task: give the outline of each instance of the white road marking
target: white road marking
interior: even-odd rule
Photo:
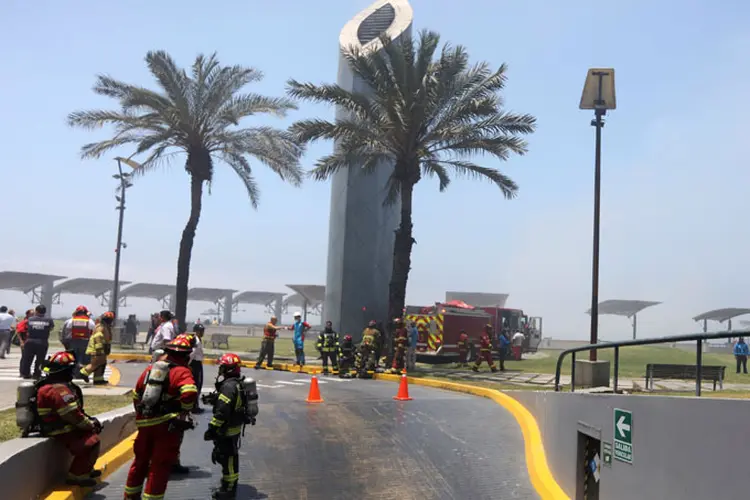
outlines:
[[[279,381],[281,380],[277,381],[279,384],[290,385],[299,386],[304,385],[303,383],[286,381]]]
[[[304,384],[309,383],[311,379],[294,379],[295,382],[300,382]],[[319,384],[323,384],[327,383],[325,380],[319,379],[318,380]]]

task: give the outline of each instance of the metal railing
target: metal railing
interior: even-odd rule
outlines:
[[[696,341],[696,396],[701,396],[702,372],[703,341],[711,339],[726,339],[738,337],[750,337],[750,331],[730,331],[732,332],[708,333],[693,334],[645,339],[618,341],[583,346],[565,350],[558,356],[555,375],[555,391],[559,393],[562,364],[566,355],[571,355],[571,392],[575,392],[575,371],[576,353],[594,350],[614,349],[614,372],[613,389],[617,393],[619,372],[619,352],[621,347],[627,347],[692,341]]]

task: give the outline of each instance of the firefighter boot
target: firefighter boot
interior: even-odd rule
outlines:
[[[94,487],[97,483],[96,479],[89,477],[70,477],[66,480],[66,484],[69,485],[83,487]]]
[[[479,368],[475,365],[471,367],[471,370],[477,373],[479,372]]]
[[[214,492],[212,496],[213,500],[232,500],[236,498],[237,483],[231,486],[223,481],[220,488]]]
[[[494,373],[498,371],[498,368],[494,366],[491,367],[491,372]]]
[[[190,473],[190,469],[186,466],[182,465],[179,461],[172,466],[171,470],[171,474],[188,474]]]

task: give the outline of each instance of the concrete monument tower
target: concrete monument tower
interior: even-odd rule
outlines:
[[[326,289],[324,307],[325,320],[331,320],[340,334],[349,333],[357,339],[369,319],[385,320],[388,312],[388,290],[392,266],[394,237],[400,218],[398,204],[384,208],[385,186],[391,172],[387,166],[365,176],[353,165],[334,174],[332,183]],[[368,51],[383,50],[379,37],[384,32],[394,40],[411,32],[413,12],[407,0],[378,0],[347,23],[340,34],[339,43],[341,49],[356,46]],[[337,83],[343,88],[359,92],[369,92],[367,85],[354,75],[344,58],[340,56]],[[336,110],[337,119],[345,116],[344,110]]]

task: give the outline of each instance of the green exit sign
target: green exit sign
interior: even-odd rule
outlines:
[[[614,411],[614,458],[619,461],[631,464],[633,463],[633,448],[632,441],[633,423],[632,412],[623,409],[615,408]]]

